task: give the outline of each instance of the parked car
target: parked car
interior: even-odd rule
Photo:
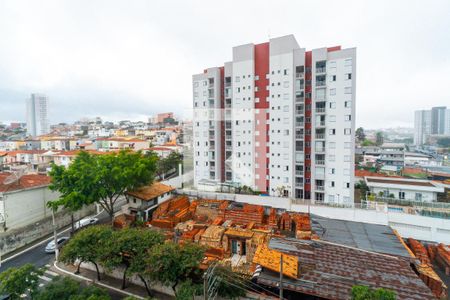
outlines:
[[[48,253],[54,253],[56,249],[55,246],[54,240],[53,240],[49,242],[45,248],[45,252]],[[66,236],[62,237],[57,238],[57,246],[59,250],[65,242],[70,238]]]
[[[96,224],[99,222],[98,218],[92,217],[86,217],[78,221],[74,224],[75,230],[77,230],[87,226]]]

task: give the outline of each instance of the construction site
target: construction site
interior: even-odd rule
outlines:
[[[403,240],[393,229],[388,226],[330,219],[304,213],[292,212],[276,208],[224,200],[200,199],[190,199],[184,195],[174,195],[171,199],[159,204],[144,224],[148,227],[163,232],[167,239],[180,243],[192,242],[204,245],[206,249],[205,256],[200,268],[207,269],[211,264],[216,263],[231,267],[233,271],[247,277],[257,285],[278,293],[281,279],[285,299],[350,299],[352,286],[363,285],[375,288],[384,288],[394,291],[398,299],[447,299],[447,286],[444,281],[448,279],[450,271],[450,247],[442,244],[428,244],[412,239]],[[117,227],[128,226],[136,216],[121,215],[117,220],[129,220],[115,223]],[[440,277],[434,270],[439,269]]]

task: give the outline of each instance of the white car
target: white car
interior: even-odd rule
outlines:
[[[49,242],[45,248],[45,252],[48,253],[54,253],[56,249],[55,246],[54,240],[53,240]],[[70,238],[65,236],[66,237],[61,237],[57,238],[57,245],[58,249],[62,248],[60,247]]]
[[[77,230],[87,226],[97,224],[99,220],[97,219],[99,218],[90,217],[86,217],[78,221],[74,224],[75,230]]]

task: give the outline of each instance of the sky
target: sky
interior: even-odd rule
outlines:
[[[338,45],[357,48],[356,97],[356,125],[371,129],[413,125],[414,111],[444,105],[450,106],[450,0],[417,1],[405,0],[345,1],[301,0],[217,1],[213,0],[197,1],[159,1],[71,0],[40,1],[0,0],[0,122],[25,121],[25,100],[32,93],[43,93],[49,96],[50,123],[72,122],[81,118],[100,116],[106,120],[144,120],[159,112],[172,111],[181,116],[188,116],[192,103],[192,74],[200,73],[207,67],[219,66],[231,59],[232,47],[240,44],[265,42],[271,37],[294,34],[301,47],[309,49]]]

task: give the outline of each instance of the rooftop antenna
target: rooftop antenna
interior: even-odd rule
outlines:
[[[20,178],[25,174],[25,170],[28,168],[25,166],[18,166],[11,170],[11,175],[10,175],[4,179],[3,184],[7,185],[10,184],[17,182],[19,182]]]

